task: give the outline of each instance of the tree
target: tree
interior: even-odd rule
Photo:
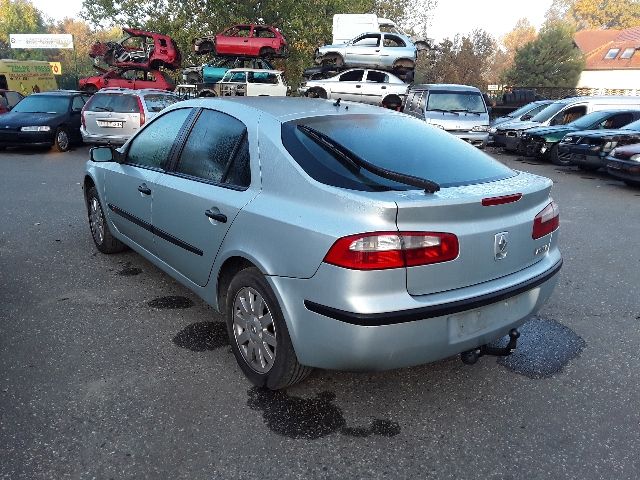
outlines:
[[[9,38],[9,34],[42,33],[46,33],[46,28],[40,11],[32,5],[30,1],[26,0],[0,0],[0,58],[11,58],[21,60],[32,59],[41,60],[46,57],[42,50],[34,50],[10,49]]]
[[[548,22],[563,20],[573,23],[577,29],[622,29],[640,26],[640,1],[636,0],[553,0],[546,16]]]
[[[495,40],[485,30],[477,29],[467,36],[456,35],[453,40],[446,38],[434,49],[430,56],[420,57],[416,74],[416,80],[420,82],[447,83],[456,83],[476,86],[485,90],[491,65],[490,61],[497,47]]]
[[[574,31],[570,25],[556,22],[545,26],[540,33],[537,39],[517,50],[513,66],[506,72],[505,77],[506,82],[512,85],[538,87],[575,87],[584,66],[584,58],[573,42]]]

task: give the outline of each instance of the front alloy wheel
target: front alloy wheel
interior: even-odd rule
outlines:
[[[69,150],[70,144],[70,140],[68,132],[64,128],[60,127],[56,132],[55,136],[54,145],[57,150],[61,152],[65,152]]]

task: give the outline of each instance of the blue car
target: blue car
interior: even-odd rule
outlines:
[[[190,100],[172,105],[148,123],[121,148],[95,147],[86,166],[83,184],[91,234],[98,250],[109,255],[130,247],[189,288],[224,315],[233,352],[241,369],[254,384],[277,390],[303,380],[314,367],[345,370],[383,370],[421,364],[464,352],[467,362],[492,351],[484,345],[510,333],[513,348],[517,330],[551,295],[563,260],[558,247],[559,211],[549,194],[553,183],[547,178],[512,170],[445,132],[407,115],[363,104],[306,98],[239,97]]]

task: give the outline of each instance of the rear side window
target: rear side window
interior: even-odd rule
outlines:
[[[483,183],[503,179],[517,174],[513,171],[472,146],[453,138],[450,134],[427,125],[424,121],[402,115],[347,115],[302,119],[284,123],[282,129],[283,143],[296,162],[314,179],[325,184],[350,189],[367,191],[408,190],[417,188],[380,177],[363,169],[356,168],[321,146],[299,129],[297,125],[305,125],[325,135],[365,161],[386,169],[434,181],[444,187]]]
[[[100,112],[133,113],[140,113],[138,102],[135,96],[123,94],[104,94],[96,93],[86,107],[85,111]]]
[[[172,95],[154,94],[148,94],[143,96],[147,109],[151,112],[158,112],[171,105],[180,101],[180,98]]]
[[[16,92],[10,91],[6,91],[8,92],[4,92],[4,94],[7,100],[8,104],[9,107],[13,107],[24,97]]]
[[[376,71],[368,71],[367,74],[367,81],[379,83],[384,83],[388,82],[389,78],[388,75],[382,72]]]
[[[249,159],[246,127],[242,122],[226,114],[211,110],[203,110],[187,139],[176,168],[176,172],[211,183],[220,184],[228,184],[240,187],[245,187],[249,185]]]

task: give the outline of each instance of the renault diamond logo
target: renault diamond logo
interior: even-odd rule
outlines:
[[[504,259],[507,255],[508,251],[508,242],[509,232],[502,232],[495,235],[494,244],[494,257],[496,261]]]

